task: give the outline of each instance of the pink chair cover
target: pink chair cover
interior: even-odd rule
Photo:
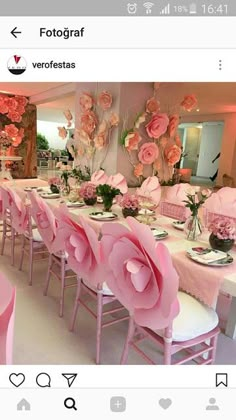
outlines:
[[[236,218],[236,188],[224,187],[225,188],[221,188],[218,192],[212,194],[206,201],[204,205],[205,208],[210,212],[220,214],[224,216]]]
[[[158,178],[155,176],[151,177],[149,177],[142,183],[141,187],[137,189],[137,194],[140,196],[149,197],[157,204],[159,204],[161,197],[161,186],[160,186]]]
[[[128,192],[128,188],[127,183],[125,178],[122,174],[118,173],[117,174],[109,176],[108,181],[107,179],[107,184],[114,188],[120,189],[121,193],[124,194]]]
[[[16,293],[16,289],[12,287],[8,281],[3,274],[0,274],[0,364],[12,364],[13,344],[14,325],[15,305]]]
[[[128,217],[127,220],[130,230],[124,226],[118,223],[107,223],[102,226],[102,260],[104,264],[104,273],[103,277],[111,290],[119,301],[127,308],[137,324],[154,329],[161,329],[167,327],[179,313],[179,304],[177,298],[178,287],[179,285],[177,273],[173,267],[170,255],[165,245],[160,243],[157,245],[149,227],[141,224],[133,218]]]
[[[39,232],[49,252],[52,253],[60,251],[64,244],[60,244],[57,242],[55,240],[57,233],[57,222],[53,212],[47,204],[44,199],[37,195],[35,191],[32,191],[28,193],[31,203],[31,208],[32,216],[37,226]]]
[[[68,263],[72,270],[86,280],[93,286],[97,287],[97,285],[101,283],[101,246],[96,233],[92,227],[81,217],[78,218],[79,224],[71,219],[67,208],[65,205],[61,205],[55,212],[58,222],[58,233],[56,241],[64,242],[65,250],[68,254]]]
[[[24,233],[27,227],[28,221],[28,216],[26,207],[25,203],[19,195],[14,190],[10,188],[6,188],[6,190],[8,194],[8,204],[11,215],[11,223],[14,229],[20,234]]]
[[[171,202],[175,204],[184,206],[186,204],[182,201],[185,200],[187,199],[186,193],[187,194],[189,189],[195,187],[191,187],[190,184],[186,183],[181,183],[167,188],[166,197],[165,196],[165,201]]]
[[[106,184],[108,179],[108,175],[106,174],[104,170],[101,170],[94,172],[91,177],[91,182],[96,185]]]

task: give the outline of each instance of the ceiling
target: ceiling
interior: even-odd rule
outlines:
[[[190,113],[182,111],[182,115],[200,115],[236,112],[236,83],[184,83],[180,82],[172,83],[168,83],[162,82],[158,92],[158,96],[163,110],[167,111],[170,104],[179,104],[186,94],[195,94],[198,100],[199,113],[195,110]],[[64,123],[65,119],[62,111],[69,108],[73,114],[75,106],[75,94],[72,94],[59,98],[52,102],[37,105],[38,113],[38,119],[57,122]],[[17,83],[0,83],[0,92],[31,96],[48,91],[53,88],[65,85],[65,83]]]

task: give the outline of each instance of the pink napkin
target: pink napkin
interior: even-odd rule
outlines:
[[[167,188],[166,197],[166,201],[174,203],[180,205],[184,206],[183,200],[186,200],[186,195],[188,191],[191,188],[190,185],[191,184],[185,183],[181,184],[177,184],[173,186]]]
[[[233,217],[235,217],[236,213],[236,188],[225,187],[221,189],[216,193],[213,193],[206,201],[204,206],[209,212],[214,213],[220,214],[224,216]]]
[[[102,185],[107,183],[108,177],[104,170],[100,170],[95,172],[94,172],[91,177],[91,182],[96,185]]]
[[[121,193],[124,194],[128,192],[128,188],[127,183],[125,178],[122,174],[118,173],[115,175],[113,175],[109,176],[108,181],[107,179],[107,184],[113,187],[114,188],[120,189]]]
[[[159,204],[161,197],[161,186],[160,186],[158,178],[155,176],[151,177],[149,177],[142,183],[141,187],[137,189],[137,194],[140,196],[149,197],[157,204]]]
[[[226,275],[234,273],[236,270],[236,262],[227,267],[212,267],[206,266],[196,263],[187,257],[186,252],[179,252],[172,255],[173,264],[176,270],[179,275],[179,280],[180,288],[199,299],[204,303],[211,307],[214,307],[218,296],[221,284],[223,280]]]

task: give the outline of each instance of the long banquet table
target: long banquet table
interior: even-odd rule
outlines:
[[[202,265],[190,260],[186,255],[186,251],[191,248],[200,246],[205,247],[209,245],[208,238],[210,233],[204,232],[199,241],[192,242],[187,240],[184,232],[176,229],[172,226],[173,219],[161,215],[156,213],[156,221],[151,225],[154,227],[160,227],[164,229],[168,232],[168,237],[162,240],[169,250],[172,256],[173,262],[180,278],[180,288],[195,296],[207,304],[214,307],[216,304],[217,298],[220,291],[224,293],[229,294],[232,298],[229,314],[226,327],[226,335],[232,338],[236,339],[236,251],[235,247],[229,252],[234,258],[234,263],[227,267],[211,267]],[[101,211],[103,205],[97,205],[92,207],[85,206],[80,208],[70,207],[69,211],[72,217],[76,220],[79,215],[84,216],[94,229],[98,234],[104,222],[92,220],[88,217],[91,212]],[[113,205],[112,210],[118,217],[115,222],[127,224],[118,205]],[[26,186],[40,186],[45,187],[45,181],[39,180],[33,183],[29,181]],[[50,199],[46,201],[51,205],[56,206],[60,204],[61,199]],[[12,187],[16,186],[23,189],[26,185],[22,182],[16,182]]]

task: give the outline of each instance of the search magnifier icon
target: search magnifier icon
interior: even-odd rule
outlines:
[[[68,399],[67,397],[64,401],[64,406],[68,409],[72,409],[77,410],[76,405],[75,399],[70,397]]]

